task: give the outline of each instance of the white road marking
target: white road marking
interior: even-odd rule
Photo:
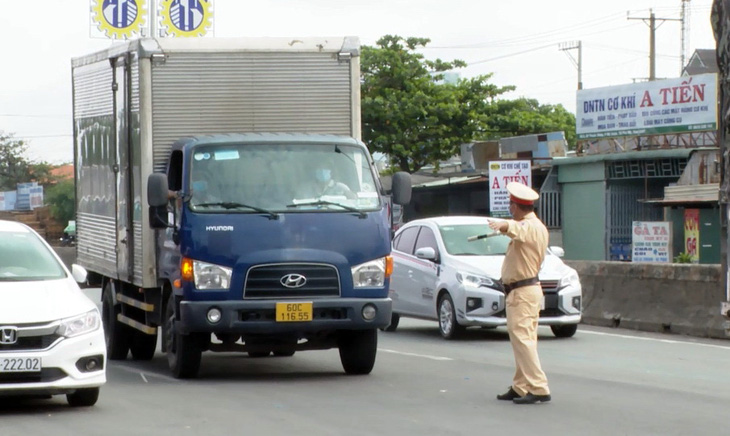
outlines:
[[[407,356],[423,358],[428,359],[440,361],[450,361],[454,359],[448,357],[438,356],[427,355],[412,353],[403,352],[394,350],[380,348],[377,350],[389,353]]]
[[[128,372],[139,374],[143,379],[146,384],[148,381],[144,373],[139,372],[139,368],[130,367],[123,363],[119,362],[115,363],[114,367]],[[152,372],[154,373],[146,373],[153,378],[158,378],[163,379],[174,382],[179,382],[180,380],[168,375]]]
[[[144,374],[145,373],[140,373],[141,378],[142,378],[145,383],[148,383],[148,381]]]
[[[679,344],[694,345],[712,348],[716,348],[721,349],[730,350],[730,346],[725,346],[696,342],[688,341],[684,341],[665,339],[661,339],[646,337],[625,335],[612,333],[601,332],[585,330],[579,330],[579,333],[598,335],[640,340],[653,341],[671,344]]]

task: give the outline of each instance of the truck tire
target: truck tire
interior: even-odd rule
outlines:
[[[68,404],[72,407],[86,407],[93,406],[97,402],[99,395],[100,390],[99,386],[94,388],[86,388],[78,389],[74,392],[66,395]]]
[[[136,360],[147,361],[153,359],[157,346],[157,334],[153,335],[150,335],[140,331],[133,331],[133,336],[131,340],[130,349],[133,359]]]
[[[104,287],[102,299],[102,317],[108,358],[112,360],[123,360],[127,357],[130,345],[131,335],[131,329],[117,320],[117,316],[121,311],[120,305],[115,305],[114,296],[114,285],[112,281],[108,281]]]
[[[165,321],[166,325],[165,332],[165,337],[168,365],[172,374],[176,378],[193,378],[197,377],[200,367],[202,355],[202,348],[199,334],[181,335],[177,334],[175,330],[175,303],[174,296],[170,296],[167,303]]]
[[[574,336],[577,330],[578,324],[569,324],[567,325],[554,325],[550,327],[554,335],[559,338],[568,338]]]
[[[377,349],[377,329],[369,329],[371,330],[351,331],[343,331],[338,341],[339,352],[342,365],[346,373],[352,375],[362,375],[369,374],[373,369],[376,357]]]

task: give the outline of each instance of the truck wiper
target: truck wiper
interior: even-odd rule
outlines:
[[[314,201],[299,203],[288,204],[286,207],[291,208],[302,206],[317,206],[328,205],[337,206],[351,212],[357,213],[359,218],[366,218],[367,215],[359,209],[343,204],[335,202],[324,200],[316,200]]]
[[[246,208],[262,213],[267,214],[269,218],[275,220],[279,218],[278,214],[269,210],[246,204],[235,202],[210,202],[197,204],[194,206],[203,207],[221,207],[225,209],[233,209]]]

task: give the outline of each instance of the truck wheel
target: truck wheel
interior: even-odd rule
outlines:
[[[400,315],[396,313],[392,313],[391,317],[391,321],[389,325],[383,329],[384,331],[389,332],[395,332],[399,324],[400,316]]]
[[[125,360],[129,351],[131,330],[125,325],[121,323],[117,320],[117,316],[121,311],[120,305],[114,305],[113,294],[114,286],[112,281],[108,281],[104,288],[102,300],[102,317],[108,358],[112,360]]]
[[[559,338],[568,338],[574,336],[577,330],[578,324],[569,324],[567,325],[551,325],[551,329],[554,335]]]
[[[376,357],[377,349],[377,329],[369,329],[371,330],[351,331],[342,332],[338,342],[339,352],[342,365],[346,373],[352,375],[360,375],[369,374],[373,369]]]
[[[66,395],[68,404],[72,407],[84,407],[93,406],[97,402],[99,395],[100,390],[99,386],[94,388],[88,388],[78,389],[73,393]]]
[[[134,360],[142,360],[147,361],[153,359],[157,346],[157,334],[151,335],[135,330],[130,345],[130,349]]]
[[[175,303],[174,296],[171,295],[168,300],[166,308],[165,325],[165,336],[168,364],[170,370],[175,378],[195,378],[198,374],[200,366],[202,354],[201,337],[199,334],[182,335],[176,333],[175,328]]]
[[[458,324],[453,301],[449,294],[445,293],[439,300],[438,306],[439,328],[442,337],[446,339],[453,339],[458,337],[465,330],[464,326]]]

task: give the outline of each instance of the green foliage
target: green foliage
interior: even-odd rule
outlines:
[[[689,263],[693,263],[693,260],[691,254],[685,252],[681,252],[676,256],[674,258],[674,263],[681,263],[685,264]]]
[[[75,219],[75,192],[74,181],[66,179],[60,181],[56,184],[49,187],[44,191],[45,203],[49,205],[51,215],[58,223],[66,224],[67,221]]]
[[[485,129],[487,110],[491,101],[497,96],[514,88],[491,85],[487,82],[491,75],[485,75],[451,84],[442,82],[444,72],[466,66],[463,61],[426,60],[423,55],[414,51],[420,47],[424,47],[431,41],[426,38],[404,38],[387,34],[377,41],[377,47],[363,46],[361,59],[363,137],[374,152],[382,152],[389,156],[392,165],[404,171],[412,173],[429,164],[435,165],[457,154],[462,143],[470,142]]]
[[[569,112],[561,105],[540,105],[538,101],[534,99],[521,98],[516,100],[503,100],[497,101],[490,105],[487,112],[488,128],[493,133],[491,139],[497,139],[502,137],[517,136],[560,131],[564,132],[570,149],[574,149],[576,144],[575,121],[575,116]]]
[[[6,134],[0,130],[0,191],[6,191],[15,190],[17,183],[31,182],[32,178],[31,169],[31,164],[28,159],[23,156],[27,150],[27,145],[24,141],[15,139],[12,134]]]

